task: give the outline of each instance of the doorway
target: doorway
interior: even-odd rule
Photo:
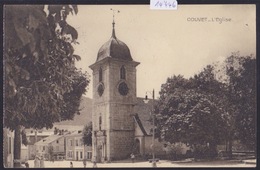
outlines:
[[[135,139],[134,148],[134,154],[139,155],[140,153],[140,140],[139,139]]]

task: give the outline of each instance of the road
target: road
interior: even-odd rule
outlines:
[[[169,161],[165,160],[159,160],[161,161],[157,163],[157,167],[207,167],[215,167],[219,168],[226,167],[256,167],[256,164],[248,164],[240,162],[234,161],[221,161],[201,162],[179,163],[173,163]],[[132,163],[128,161],[124,162],[120,161],[122,162],[106,163],[97,163],[97,167],[103,168],[108,167],[106,168],[125,167],[152,167],[152,164],[147,161],[139,162]],[[45,168],[69,168],[70,166],[70,161],[54,161],[56,162],[45,161]],[[72,161],[73,163],[73,167],[78,168],[83,168],[83,164],[82,161]],[[29,162],[29,167],[34,167],[34,161],[29,159],[28,164]],[[91,162],[87,162],[87,168],[91,168],[93,167],[93,163]]]

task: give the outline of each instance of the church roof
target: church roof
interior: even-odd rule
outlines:
[[[152,129],[153,128],[152,121],[151,112],[152,104],[152,100],[149,100],[149,102],[147,104],[143,102],[144,98],[137,97],[137,101],[135,107],[134,106],[134,111],[137,115],[138,113],[138,119],[141,120],[137,122],[141,124],[142,127],[140,127],[143,132],[143,130],[145,131],[144,135],[151,135]],[[156,103],[156,100],[155,101]]]
[[[137,113],[134,115],[134,118],[136,122],[140,128],[142,132],[144,135],[145,136],[147,136],[148,135],[145,130],[143,125],[142,124],[142,123]]]
[[[130,51],[128,47],[125,43],[121,41],[116,37],[115,32],[114,26],[115,24],[113,20],[113,25],[112,34],[111,38],[104,44],[101,47],[98,52],[97,58],[96,62],[100,61],[105,58],[109,57],[119,59],[128,61],[132,61],[133,60],[131,56]]]

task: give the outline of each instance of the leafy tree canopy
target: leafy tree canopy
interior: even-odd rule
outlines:
[[[161,85],[160,97],[156,109],[157,114],[156,116],[157,132],[156,136],[171,143],[182,142],[192,145],[202,144],[209,144],[214,146],[222,141],[227,140],[239,139],[245,144],[254,148],[256,140],[256,61],[254,57],[250,56],[242,57],[238,53],[234,53],[229,57],[220,65],[208,65],[199,73],[188,79],[180,75],[168,78],[166,83]]]
[[[91,121],[90,123],[84,126],[83,133],[83,137],[82,137],[84,145],[88,146],[92,146],[92,132],[93,128],[92,123]]]
[[[216,139],[220,139],[221,133],[224,133],[221,129],[224,123],[222,115],[220,114],[221,110],[211,99],[214,95],[204,92],[204,93],[195,86],[197,80],[193,79],[186,80],[181,76],[174,76],[170,79],[168,79],[166,84],[162,85],[162,89],[160,93],[160,97],[158,107],[159,115],[158,113],[156,117],[157,127],[160,133],[160,138],[162,138],[166,141],[173,143],[178,142],[183,142],[191,145],[196,144],[204,144],[215,141]],[[176,83],[171,83],[173,81]]]
[[[77,43],[76,40],[78,37],[77,31],[65,21],[68,14],[77,14],[78,10],[76,5],[6,5],[4,8],[4,41],[5,45],[4,52],[5,74],[5,103],[4,126],[14,130],[19,125],[26,127],[38,128],[39,129],[44,127],[51,128],[54,122],[58,122],[63,120],[72,119],[75,113],[77,113],[81,95],[85,92],[89,82],[89,75],[76,68],[74,63],[81,58],[74,54],[74,49],[72,45]]]
[[[248,56],[241,56],[238,52],[233,54],[224,61],[225,68],[223,72],[226,76],[225,82],[227,89],[226,95],[229,100],[228,101],[229,106],[232,106],[228,110],[229,114],[232,115],[234,132],[234,139],[239,139],[240,141],[251,149],[255,150],[256,146],[256,117],[257,113],[256,108],[257,107],[256,102],[256,59],[252,55]]]

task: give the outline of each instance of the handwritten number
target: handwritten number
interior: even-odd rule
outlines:
[[[176,1],[170,2],[166,0],[166,1],[161,2],[158,0],[157,2],[156,0],[155,6],[158,7],[174,8],[176,7]]]
[[[175,7],[176,7],[176,2],[173,2],[172,6]]]

